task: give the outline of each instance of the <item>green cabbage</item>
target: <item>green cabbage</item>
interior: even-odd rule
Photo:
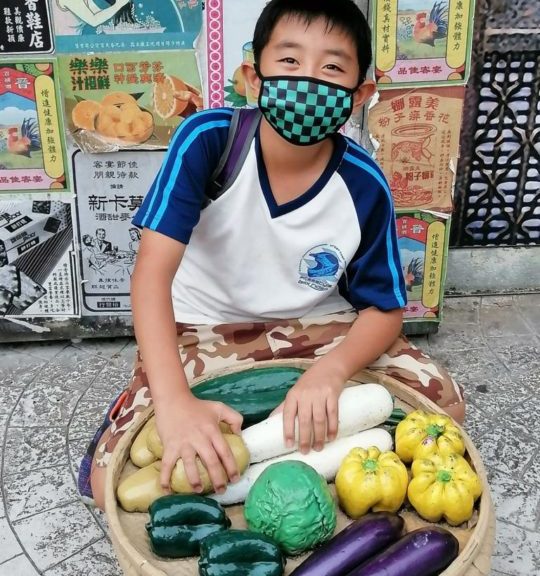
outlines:
[[[274,539],[288,555],[297,555],[327,540],[333,535],[336,525],[336,506],[326,481],[314,468],[300,461],[290,460],[272,464],[266,468],[253,485],[245,502],[244,513],[248,525],[251,530],[262,533]]]

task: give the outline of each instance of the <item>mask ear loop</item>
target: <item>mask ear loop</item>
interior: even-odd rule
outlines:
[[[260,70],[260,68],[257,62],[254,62],[253,65],[255,71],[257,75],[261,81],[265,79],[264,78],[261,73]]]

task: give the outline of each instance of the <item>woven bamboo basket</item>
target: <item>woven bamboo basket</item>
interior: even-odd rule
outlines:
[[[198,572],[198,558],[168,560],[158,557],[151,551],[145,528],[148,517],[148,513],[127,513],[120,508],[116,499],[116,488],[121,480],[138,469],[128,460],[131,445],[144,424],[154,413],[150,407],[138,421],[121,438],[112,456],[107,470],[105,504],[110,536],[120,564],[126,576],[196,576]],[[490,573],[491,557],[495,534],[495,517],[486,475],[479,453],[466,433],[462,430],[469,459],[483,483],[484,490],[472,519],[467,524],[456,528],[440,523],[456,536],[460,544],[460,554],[440,576],[486,576]],[[396,398],[396,406],[407,412],[419,408],[432,412],[442,412],[438,406],[412,389],[392,378],[366,370],[355,375],[347,384],[354,385],[370,382],[381,383]],[[259,362],[213,372],[193,381],[192,386],[210,378],[255,367],[286,366],[307,369],[313,360],[279,361]],[[399,512],[404,518],[407,532],[428,525],[414,511],[405,509]],[[233,528],[246,528],[242,505],[226,507]],[[288,559],[284,574],[289,575],[308,555],[304,555],[293,559]],[[337,533],[352,521],[338,511]]]

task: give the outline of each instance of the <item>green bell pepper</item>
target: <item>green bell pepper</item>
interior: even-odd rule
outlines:
[[[197,495],[184,495],[174,494],[160,497],[151,504],[149,508],[150,520],[146,525],[152,549],[156,555],[163,557],[176,558],[195,556],[199,554],[200,542],[209,535],[227,529],[230,525],[230,521],[221,505],[212,499]]]
[[[199,576],[282,576],[285,564],[285,559],[278,545],[270,538],[264,535],[246,530],[229,530],[213,534],[204,539],[200,547]]]

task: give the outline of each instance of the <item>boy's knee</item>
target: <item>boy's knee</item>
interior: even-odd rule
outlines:
[[[90,479],[93,499],[96,506],[103,511],[105,510],[105,491],[106,467],[99,467],[94,464],[91,473]]]
[[[463,400],[459,402],[449,406],[443,407],[443,410],[450,416],[460,424],[463,424],[465,417],[466,412],[465,405],[465,401]]]

